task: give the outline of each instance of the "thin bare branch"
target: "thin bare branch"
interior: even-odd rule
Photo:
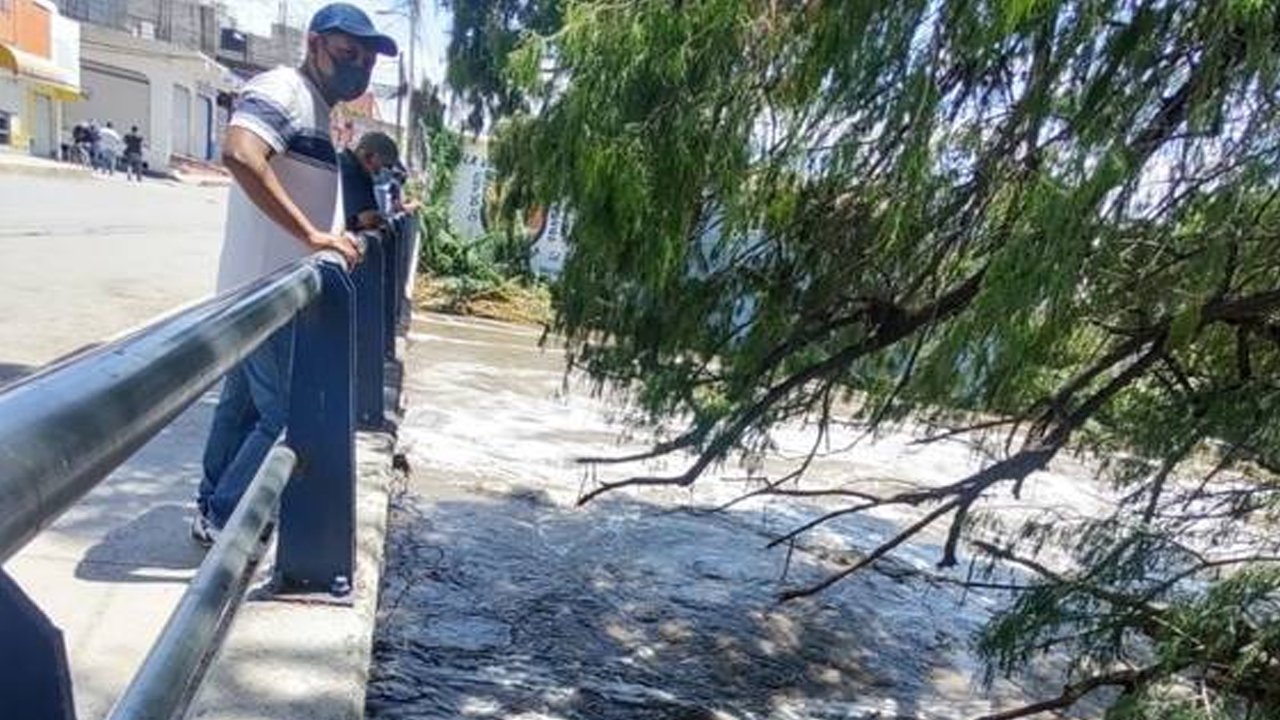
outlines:
[[[710,433],[711,425],[703,425],[695,428],[671,440],[658,443],[651,449],[630,455],[603,457],[582,457],[574,459],[576,463],[585,465],[598,464],[622,464],[653,459],[697,446]]]
[[[784,602],[812,595],[822,591],[874,563],[902,544],[914,537],[944,515],[953,510],[959,505],[959,499],[953,499],[935,509],[890,540],[880,545],[852,566],[832,575],[817,583],[809,586],[785,591],[780,594],[779,601]]]
[[[1065,709],[1071,707],[1093,691],[1107,686],[1133,687],[1148,681],[1160,674],[1163,669],[1158,667],[1150,667],[1142,669],[1126,669],[1092,677],[1082,681],[1064,686],[1062,693],[1054,698],[1015,709],[982,716],[975,720],[1012,720],[1033,715]]]
[[[978,423],[948,430],[912,440],[910,445],[922,445],[934,443],[970,433],[979,432],[1007,425],[1013,425],[1021,422],[1022,418],[1018,417],[1002,418]]]
[[[577,504],[582,505],[607,492],[630,486],[687,486],[693,483],[707,467],[720,460],[748,429],[788,395],[812,381],[841,371],[856,359],[886,348],[916,332],[927,323],[946,319],[964,310],[977,295],[986,272],[984,268],[977,271],[931,305],[909,312],[899,308],[885,309],[879,322],[867,337],[790,376],[786,380],[774,385],[756,402],[744,410],[715,436],[690,467],[681,475],[666,477],[640,477],[604,484],[580,497]]]

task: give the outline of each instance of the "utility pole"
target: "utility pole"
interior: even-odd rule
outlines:
[[[293,44],[289,30],[289,23],[288,0],[280,0],[278,7],[278,19],[279,31],[283,48],[284,64],[288,66],[294,66],[294,51]]]
[[[419,31],[422,0],[400,0],[395,7],[376,11],[381,15],[395,15],[408,20],[407,78],[403,51],[399,57],[399,79],[401,87],[398,91],[396,118],[398,126],[398,143],[401,147],[405,166],[412,169],[414,165],[415,149],[413,145],[415,136],[413,124],[413,101],[416,91],[416,48]],[[407,17],[405,11],[406,4],[408,9]]]
[[[402,56],[397,58],[398,66],[398,76],[396,118],[398,129],[398,136],[397,141],[400,148],[407,148],[406,141],[406,130],[407,124],[404,112],[405,97],[408,89],[404,68],[404,59]]]
[[[410,20],[408,62],[409,67],[408,78],[407,105],[408,145],[402,146],[407,148],[405,155],[406,167],[410,169],[414,167],[415,148],[413,146],[415,135],[413,128],[413,98],[416,91],[416,76],[415,53],[420,21],[420,12],[422,0],[409,0],[410,6]]]

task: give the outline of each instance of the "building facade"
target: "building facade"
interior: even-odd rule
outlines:
[[[225,6],[210,0],[58,0],[58,6],[64,15],[88,24],[120,31],[138,37],[170,43],[185,49],[201,52],[212,57],[216,54],[219,29],[229,24]]]
[[[73,103],[80,98],[79,59],[79,24],[60,15],[56,5],[48,0],[0,0],[0,150],[21,152],[52,158],[60,154],[60,128],[63,121],[64,103]]]
[[[219,97],[234,91],[237,81],[228,70],[203,53],[182,48],[172,43],[138,36],[107,27],[86,24],[82,30],[81,73],[84,101],[68,109],[64,121],[64,129],[83,121],[112,122],[121,133],[136,125],[146,141],[144,159],[151,169],[167,170],[174,155],[204,161],[218,158],[220,140],[225,123],[225,113],[219,111]]]
[[[216,57],[222,63],[246,78],[279,66],[295,66],[301,62],[305,49],[306,32],[301,28],[275,23],[269,36],[259,35],[242,31],[232,27],[224,27],[220,32]]]
[[[84,23],[81,65],[85,101],[67,112],[61,126],[65,135],[75,123],[87,121],[110,122],[123,132],[136,125],[147,141],[143,157],[151,169],[166,170],[175,156],[205,161],[216,158],[226,121],[225,102],[238,83],[235,78],[215,61],[221,28],[230,23],[224,5],[210,0],[57,0],[63,13]]]
[[[193,0],[128,0],[125,31],[138,37],[164,41],[185,49],[200,52],[210,57],[215,56],[220,27],[226,24],[225,10],[213,3]]]
[[[216,162],[237,89],[255,74],[283,65],[297,66],[305,53],[306,31],[291,24],[283,11],[281,20],[273,24],[269,36],[237,31],[223,4],[212,0],[56,0],[63,14],[82,23],[79,57],[72,63],[79,74],[76,87],[83,86],[83,101],[66,110],[55,123],[65,139],[76,122],[112,122],[121,133],[136,125],[147,142],[144,158],[151,169],[166,170],[174,157]],[[397,135],[395,126],[383,121],[371,96],[337,108],[332,129],[336,145],[347,145],[362,134],[375,129]],[[52,7],[51,0],[0,0],[0,9],[15,3],[40,3]]]
[[[370,132],[381,132],[395,139],[398,134],[398,126],[383,119],[380,113],[377,101],[372,92],[367,93],[351,101],[337,103],[333,108],[330,120],[331,140],[337,149],[354,148],[363,135]],[[402,156],[405,149],[401,148]]]

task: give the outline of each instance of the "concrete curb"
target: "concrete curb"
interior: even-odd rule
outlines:
[[[14,161],[0,157],[0,174],[23,175],[41,177],[51,177],[75,179],[88,179],[92,177],[92,171],[85,167],[49,161]]]
[[[230,187],[233,183],[233,178],[213,175],[194,174],[175,172],[169,175],[167,179],[186,185],[201,187]]]
[[[261,588],[269,578],[273,547],[256,571],[248,598],[232,620],[220,651],[212,663],[186,717],[192,720],[358,720],[363,717],[373,637],[385,551],[390,491],[396,473],[393,467],[395,441],[389,434],[360,432],[357,437],[357,561],[354,603],[351,607],[254,599],[255,588]]]

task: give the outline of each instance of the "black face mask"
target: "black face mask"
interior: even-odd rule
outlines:
[[[337,60],[333,55],[326,50],[333,68],[332,74],[321,79],[325,95],[339,101],[349,101],[359,97],[366,91],[370,81],[372,68],[355,62],[345,62]]]

